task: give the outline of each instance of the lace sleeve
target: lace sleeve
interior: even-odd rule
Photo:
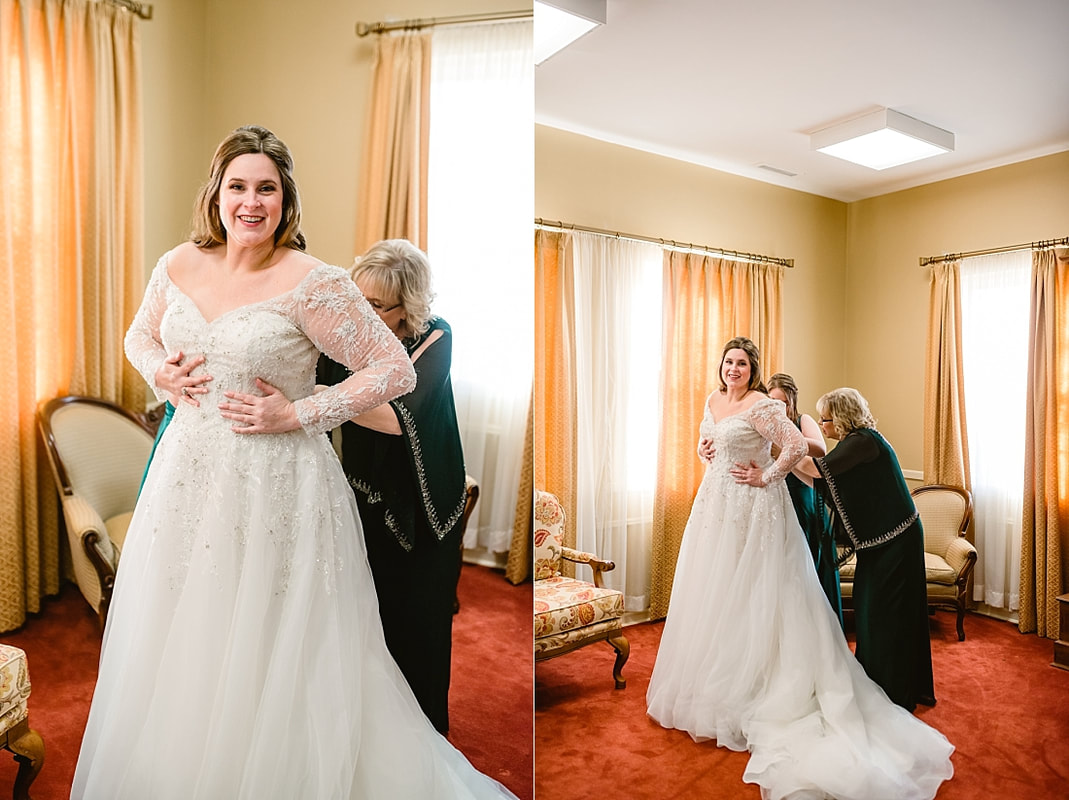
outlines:
[[[762,473],[762,479],[766,485],[784,479],[792,469],[808,452],[807,442],[798,429],[786,416],[784,404],[772,399],[759,401],[751,408],[750,417],[754,429],[766,439],[776,444],[780,449],[779,457]]]
[[[124,340],[124,349],[128,360],[143,377],[154,392],[158,400],[165,400],[167,395],[155,386],[155,376],[158,369],[165,359],[167,354],[161,340],[160,331],[160,323],[167,306],[166,291],[167,278],[165,271],[166,256],[162,256],[158,262],[150,278],[144,297]]]
[[[338,267],[318,267],[304,283],[296,298],[298,321],[303,331],[321,352],[350,369],[353,374],[343,381],[319,393],[298,400],[294,403],[298,419],[303,429],[310,433],[326,432],[347,420],[410,391],[415,385],[415,372],[403,345],[372,309],[347,273]]]

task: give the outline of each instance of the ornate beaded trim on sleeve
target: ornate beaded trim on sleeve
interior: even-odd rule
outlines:
[[[411,413],[402,402],[390,403],[397,411],[404,426],[410,442],[421,493],[422,500],[429,526],[438,540],[443,539],[453,528],[462,516],[466,502],[466,492],[462,492],[457,506],[447,519],[443,521],[439,519],[431,498],[429,486],[427,481],[421,447],[414,420]]]

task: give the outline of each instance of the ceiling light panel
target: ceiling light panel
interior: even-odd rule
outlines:
[[[890,109],[881,109],[852,120],[817,131],[811,135],[811,149],[877,170],[881,170],[952,151],[954,147],[954,134]]]
[[[606,22],[606,0],[534,0],[534,56],[536,65],[541,64],[550,57],[596,27]]]

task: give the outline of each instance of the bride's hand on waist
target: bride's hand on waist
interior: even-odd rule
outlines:
[[[737,483],[753,486],[759,488],[763,488],[767,485],[763,479],[763,471],[753,460],[747,465],[736,462],[729,471]]]
[[[223,417],[236,423],[232,428],[233,432],[245,434],[270,433],[283,433],[301,428],[294,406],[279,389],[258,378],[255,383],[263,395],[253,395],[230,391],[223,393],[227,401],[220,403],[218,407]]]
[[[700,439],[697,451],[700,460],[707,465],[712,463],[716,451],[712,439],[704,437]]]
[[[155,377],[156,387],[166,393],[168,401],[177,406],[182,400],[197,408],[200,404],[195,395],[207,394],[208,389],[206,384],[212,380],[212,376],[204,373],[196,375],[191,374],[194,369],[204,364],[205,358],[202,354],[186,358],[182,351],[177,351],[167,357],[157,370]]]

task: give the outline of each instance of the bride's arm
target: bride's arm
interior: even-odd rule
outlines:
[[[779,447],[779,455],[772,464],[763,470],[754,461],[748,465],[736,464],[730,471],[737,482],[758,487],[764,487],[783,479],[800,460],[804,458],[808,448],[806,440],[798,429],[786,416],[782,403],[759,401],[750,411],[750,421],[756,431]]]

